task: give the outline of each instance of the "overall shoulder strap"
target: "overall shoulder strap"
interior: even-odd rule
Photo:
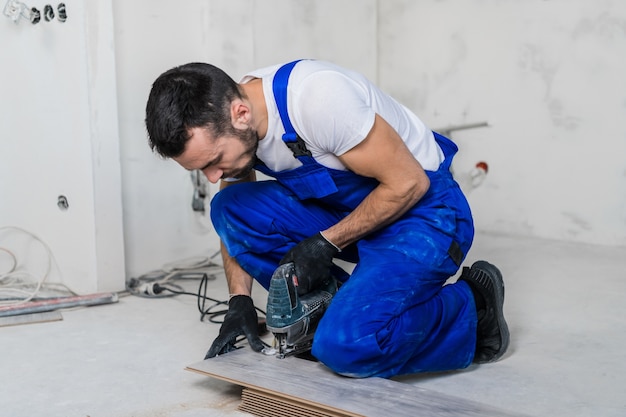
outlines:
[[[302,60],[296,60],[282,66],[276,73],[273,80],[273,92],[281,120],[286,133],[282,137],[283,142],[288,146],[296,158],[305,157],[310,157],[311,155],[304,142],[297,134],[291,123],[288,113],[287,106],[287,87],[290,74],[295,65]]]

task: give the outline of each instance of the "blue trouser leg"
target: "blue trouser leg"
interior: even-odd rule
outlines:
[[[287,251],[297,243],[337,223],[347,213],[331,210],[308,201],[301,201],[274,180],[261,182],[237,184],[226,188],[215,195],[211,203],[211,219],[216,230],[230,255],[236,259],[240,266],[266,289],[268,289],[272,274]]]
[[[341,374],[360,377],[376,376],[387,377],[400,374],[458,369],[468,366],[473,358],[476,340],[476,312],[471,289],[463,282],[448,285],[444,283],[459,269],[447,253],[452,240],[459,243],[464,253],[468,251],[473,238],[473,226],[469,206],[449,174],[445,172],[430,173],[431,185],[429,192],[408,214],[392,225],[358,242],[360,261],[347,282],[341,287],[321,321],[316,332],[312,353],[333,370]]]
[[[473,299],[468,287],[463,283],[441,286],[450,274],[443,271],[434,271],[428,266],[420,265],[399,252],[379,248],[365,249],[360,247],[362,260],[349,279],[336,295],[317,329],[312,354],[335,371],[348,376],[363,377],[375,376],[386,377],[402,374],[460,369],[469,365],[473,357],[476,340],[476,315]],[[370,249],[376,256],[365,256]]]

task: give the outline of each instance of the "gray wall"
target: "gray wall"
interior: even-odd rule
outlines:
[[[149,151],[143,123],[145,102],[152,81],[167,68],[190,61],[206,61],[221,66],[236,79],[249,69],[302,57],[331,60],[364,73],[413,110],[433,129],[488,121],[489,127],[458,131],[451,135],[461,148],[453,168],[461,176],[482,159],[491,167],[485,182],[469,194],[478,231],[538,237],[584,243],[626,246],[626,54],[626,3],[620,1],[546,0],[420,0],[190,0],[185,2],[100,0],[68,2],[69,22],[42,22],[37,26],[0,19],[0,43],[4,50],[0,102],[3,125],[0,153],[1,225],[21,225],[46,237],[70,281],[87,290],[99,287],[84,283],[85,276],[115,275],[116,286],[123,286],[123,274],[136,275],[188,256],[214,253],[219,244],[206,215],[191,212],[192,187],[189,174],[170,161],[161,160]],[[64,191],[75,196],[73,209],[61,213],[55,206],[56,196]],[[65,143],[65,153],[50,145]]]
[[[25,19],[15,22],[0,13],[0,50],[2,54],[0,72],[0,227],[18,227],[35,235],[51,248],[54,259],[49,259],[44,247],[26,233],[10,228],[0,232],[0,246],[15,252],[21,270],[29,271],[36,280],[43,278],[49,260],[52,268],[47,278],[49,282],[61,282],[80,293],[122,289],[125,273],[118,124],[112,4],[110,0],[97,2],[67,1],[68,20],[64,23],[55,20],[34,25]],[[7,256],[0,256],[0,274],[7,272],[11,264]],[[60,210],[56,201],[61,194],[70,202],[67,210]],[[37,2],[27,5],[43,10],[45,3]]]
[[[626,76],[626,4],[622,1],[544,0],[512,1],[406,1],[380,1],[379,74],[381,84],[418,112],[431,127],[487,121],[491,127],[457,132],[454,137],[461,148],[456,168],[467,169],[474,161],[485,159],[491,168],[485,183],[470,195],[478,228],[493,232],[535,236],[569,241],[626,246]]]

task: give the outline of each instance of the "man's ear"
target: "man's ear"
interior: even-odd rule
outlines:
[[[249,126],[251,116],[250,107],[243,100],[236,98],[231,104],[231,120],[234,127],[238,129],[247,129]]]

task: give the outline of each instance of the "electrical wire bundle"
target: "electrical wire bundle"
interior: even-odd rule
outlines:
[[[63,284],[46,282],[50,276],[53,267],[56,263],[53,253],[47,244],[40,238],[34,234],[22,228],[11,226],[0,227],[0,272],[0,306],[26,303],[30,301],[77,295]],[[16,254],[2,243],[9,232],[16,232],[31,238],[40,244],[44,248],[46,259],[46,269],[42,275],[35,274],[27,269],[19,267],[20,263]],[[9,266],[4,270],[6,262],[4,261],[8,256]]]

